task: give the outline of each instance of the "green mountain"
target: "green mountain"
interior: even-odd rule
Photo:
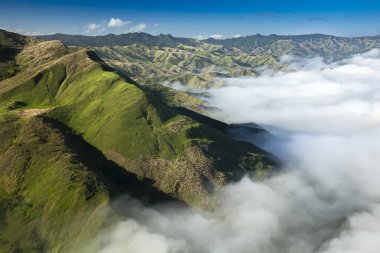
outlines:
[[[252,144],[233,140],[226,134],[231,126],[186,109],[167,104],[163,98],[168,96],[158,89],[142,86],[106,65],[92,50],[66,47],[59,41],[40,41],[18,35],[21,40],[19,50],[6,59],[17,64],[18,72],[0,82],[0,252],[73,252],[102,228],[124,214],[112,204],[114,199],[126,193],[147,203],[169,200],[178,200],[190,205],[210,210],[216,207],[212,194],[229,181],[236,180],[247,173],[259,179],[278,168],[279,160]],[[15,35],[1,31],[1,38]]]

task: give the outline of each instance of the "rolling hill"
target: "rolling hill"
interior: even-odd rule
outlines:
[[[281,69],[286,66],[280,63],[273,57],[269,55],[261,55],[257,56],[247,54],[237,49],[231,50],[221,46],[206,45],[192,46],[179,45],[175,47],[151,47],[138,44],[127,46],[97,47],[92,48],[100,57],[110,65],[122,71],[135,80],[143,84],[152,84],[171,83],[175,82],[189,86],[198,88],[223,85],[222,78],[242,76],[257,76],[257,67],[269,66],[273,69]]]
[[[61,40],[65,45],[72,46],[90,47],[109,65],[123,72],[141,84],[168,84],[173,83],[198,88],[223,85],[223,78],[246,76],[256,76],[262,67],[274,70],[286,70],[287,66],[280,61],[280,57],[286,55],[293,55],[299,57],[322,57],[328,61],[339,60],[357,53],[361,53],[380,46],[380,36],[350,38],[319,34],[287,36],[279,35],[264,36],[259,34],[250,36],[220,40],[211,38],[201,41],[189,38],[177,38],[170,35],[162,35],[155,36],[144,33],[131,33],[118,35],[111,34],[102,36],[91,36],[56,34],[39,37],[44,40]]]

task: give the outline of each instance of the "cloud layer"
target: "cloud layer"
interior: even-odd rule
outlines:
[[[111,18],[108,23],[108,27],[121,27],[129,24],[130,23],[132,22],[128,21],[124,21],[118,18]]]
[[[229,122],[243,122],[254,121],[262,125],[278,127],[293,131],[351,134],[363,130],[370,131],[376,129],[380,122],[380,70],[379,50],[375,49],[365,54],[357,56],[339,63],[325,64],[319,58],[290,64],[290,68],[298,71],[271,73],[265,73],[256,79],[246,78],[225,79],[226,88],[208,90],[212,98],[207,102],[221,110],[215,116]],[[292,61],[288,57],[284,57],[283,61]]]
[[[85,29],[84,33],[91,34],[102,34],[106,32],[119,32],[123,33],[136,32],[141,32],[148,26],[144,23],[140,23],[136,25],[132,26],[129,25],[133,23],[131,22],[133,21],[123,20],[119,18],[111,18],[108,20],[103,20],[102,22],[98,23],[92,23],[88,24],[84,27]],[[153,28],[157,28],[159,26],[156,22],[154,25],[153,23]]]
[[[259,78],[226,79],[226,87],[209,90],[208,104],[219,109],[213,116],[233,123],[254,122],[265,125],[276,132],[284,141],[266,144],[265,148],[276,153],[286,160],[288,165],[281,174],[261,182],[253,182],[247,178],[238,183],[227,186],[220,195],[221,208],[217,213],[207,214],[185,208],[165,207],[155,209],[145,208],[134,202],[126,202],[128,213],[131,218],[112,227],[98,236],[91,244],[87,252],[112,252],[172,253],[183,252],[218,253],[246,253],[250,252],[273,253],[377,253],[380,246],[380,126],[379,118],[380,84],[380,50],[374,50],[338,63],[326,64],[319,59],[300,60],[290,65],[294,71],[279,73],[264,72]],[[294,62],[289,57],[282,61]]]
[[[210,38],[211,38],[215,39],[220,40],[224,38],[224,35],[219,33],[215,33],[217,34],[207,35],[199,34],[192,37],[198,40],[204,40]]]

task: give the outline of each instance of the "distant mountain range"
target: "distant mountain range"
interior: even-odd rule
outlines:
[[[223,86],[223,78],[245,76],[256,76],[263,67],[275,70],[286,70],[287,66],[280,61],[280,56],[291,55],[299,57],[322,57],[328,61],[340,60],[349,57],[354,54],[361,53],[380,46],[380,36],[347,38],[328,35],[318,34],[287,36],[274,35],[264,36],[259,34],[250,36],[220,40],[214,39],[198,40],[191,38],[179,38],[168,35],[162,35],[155,36],[145,33],[128,33],[130,34],[95,36],[71,35],[59,34],[40,36],[42,40],[59,40],[67,46],[88,47],[95,51],[107,64],[123,72],[141,84],[177,83],[193,87]]]
[[[139,32],[141,33],[130,33],[117,35],[111,34],[99,36],[70,35],[64,34],[58,34],[39,36],[41,38],[45,40],[59,40],[63,43],[68,46],[92,47],[113,46],[124,46],[136,44],[139,44],[147,46],[153,46],[174,47],[180,44],[194,46],[200,43],[196,39],[188,38],[182,38],[174,37],[169,34],[165,35],[163,34],[156,36],[150,34]]]
[[[319,56],[327,58],[339,59],[354,54],[363,52],[376,47],[380,47],[380,36],[350,37],[340,37],[329,35],[319,34],[297,35],[270,35],[266,36],[258,34],[244,37],[225,39],[216,39],[210,38],[202,41],[191,38],[180,38],[169,35],[162,35],[155,36],[145,33],[129,33],[127,34],[115,35],[111,34],[102,36],[94,36],[72,35],[59,34],[40,36],[43,40],[61,40],[65,45],[72,46],[90,47],[117,46],[126,46],[136,44],[148,46],[171,47],[182,45],[196,46],[203,44],[221,45],[227,48],[236,48],[241,50],[246,53],[258,55],[266,55],[279,56],[289,54],[302,57],[310,57]]]

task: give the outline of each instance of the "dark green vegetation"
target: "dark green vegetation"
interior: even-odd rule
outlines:
[[[173,47],[181,44],[186,45],[194,46],[200,43],[197,40],[188,38],[182,38],[174,37],[168,34],[166,35],[162,34],[157,36],[155,36],[145,33],[131,33],[118,35],[110,34],[102,36],[92,36],[74,35],[58,34],[39,36],[45,40],[59,40],[63,43],[68,46],[91,47],[114,46],[125,46],[129,45],[138,44],[148,46]]]
[[[29,38],[21,36],[24,40],[19,51],[8,59],[17,64],[19,70],[17,74],[0,82],[0,252],[75,252],[74,248],[91,237],[110,221],[124,215],[112,204],[114,199],[125,193],[148,203],[175,199],[197,207],[212,209],[217,204],[211,195],[229,181],[236,180],[247,173],[261,177],[277,168],[278,162],[274,157],[251,144],[232,140],[225,133],[230,126],[185,109],[176,107],[175,103],[168,104],[165,99],[171,96],[181,99],[185,96],[173,95],[173,91],[140,85],[110,68],[89,49],[66,48],[61,42],[53,41],[28,43]],[[8,33],[1,32],[3,37]]]

